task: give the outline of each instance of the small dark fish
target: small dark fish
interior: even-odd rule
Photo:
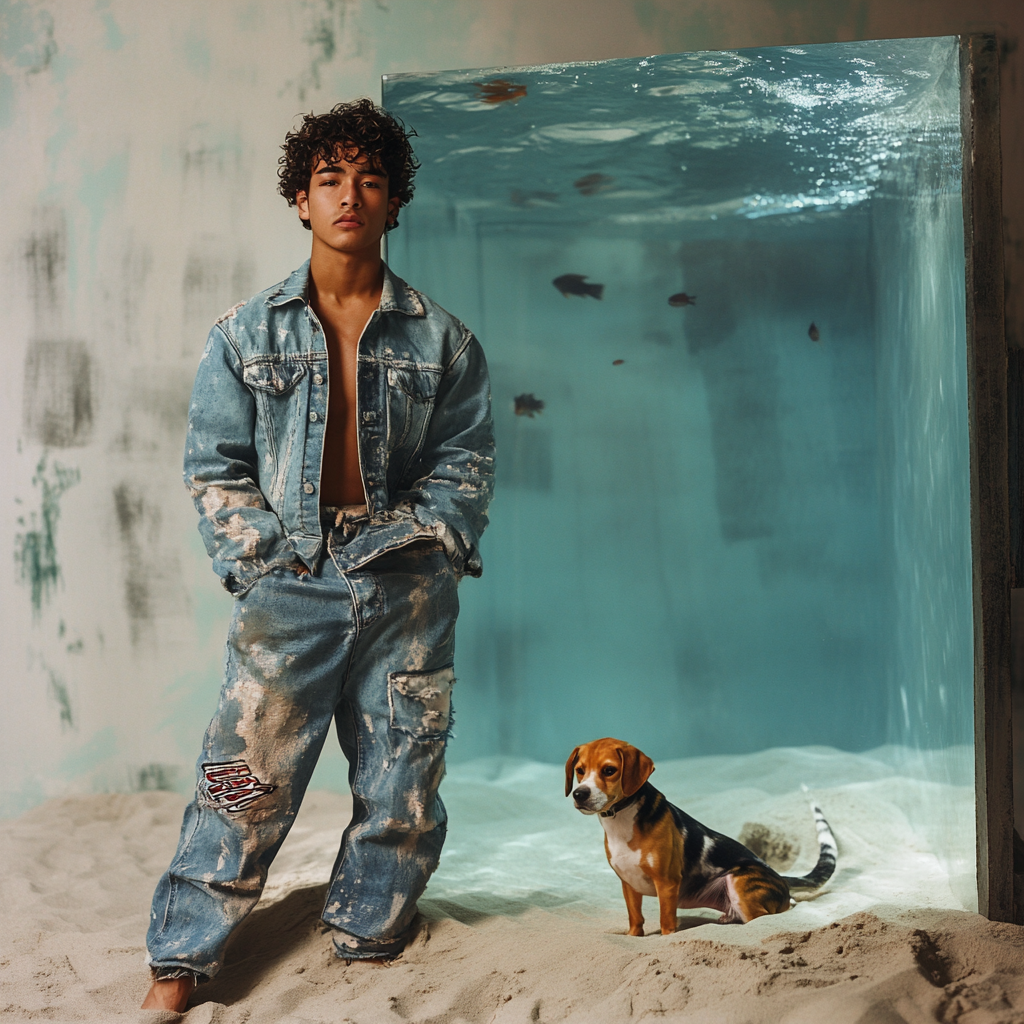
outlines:
[[[578,189],[580,193],[586,196],[591,196],[607,190],[614,184],[616,178],[600,173],[593,173],[580,178],[574,182],[574,187]]]
[[[690,296],[686,293],[680,292],[669,297],[668,304],[674,307],[684,307],[690,305],[695,305],[696,300],[696,296]]]
[[[552,283],[561,293],[565,297],[572,295],[583,297],[590,296],[598,300],[602,298],[604,284],[588,284],[585,279],[588,275],[570,274],[565,274],[554,279]]]
[[[543,411],[545,404],[543,401],[536,398],[533,393],[525,393],[514,397],[514,411],[517,416],[525,416],[533,418],[535,414]]]
[[[625,360],[621,359],[615,359],[612,363],[613,366],[623,365]]]
[[[816,324],[812,322],[808,330],[808,337],[814,342],[820,341],[820,332]]]
[[[514,103],[527,96],[527,87],[504,79],[495,79],[488,82],[475,82],[471,83],[478,89],[477,99],[484,103],[493,104],[510,101]]]
[[[510,194],[510,201],[513,205],[525,207],[557,205],[558,194],[544,191],[524,191],[517,189],[513,189]]]

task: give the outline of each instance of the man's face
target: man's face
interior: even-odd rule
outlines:
[[[309,221],[315,240],[339,252],[354,253],[377,247],[387,224],[398,213],[399,198],[388,199],[388,179],[359,151],[338,149],[332,160],[319,160],[312,173],[308,192],[298,191],[295,202],[301,219]]]

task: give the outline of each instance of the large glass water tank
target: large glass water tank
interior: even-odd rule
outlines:
[[[910,829],[901,843],[930,850],[948,877],[951,904],[1008,916],[1008,830],[992,809],[1008,799],[997,710],[1005,680],[1005,536],[999,533],[1000,462],[998,374],[997,300],[981,296],[997,269],[981,227],[998,193],[998,161],[978,120],[994,115],[991,42],[950,37],[667,55],[589,63],[386,76],[383,103],[418,133],[416,196],[388,241],[391,268],[463,319],[481,338],[490,363],[498,454],[492,524],[483,541],[484,577],[462,585],[458,646],[457,730],[450,761],[515,765],[561,762],[578,743],[610,734],[640,746],[664,768],[660,778],[700,798],[730,783],[768,792],[865,786],[891,778],[891,804]],[[839,838],[869,827],[836,796],[832,822]],[[765,751],[777,751],[787,769],[766,781]]]

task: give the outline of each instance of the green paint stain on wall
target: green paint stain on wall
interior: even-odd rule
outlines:
[[[319,3],[307,5],[312,13],[302,40],[309,48],[309,63],[297,81],[287,83],[285,88],[295,85],[300,101],[305,101],[308,91],[321,89],[324,68],[334,60],[338,50],[338,41],[344,30],[346,17],[350,16],[347,0],[320,0]]]
[[[57,53],[53,15],[26,2],[7,2],[0,5],[0,51],[7,60],[30,74],[36,74],[48,69]]]
[[[113,156],[102,166],[94,170],[83,172],[78,197],[90,214],[90,261],[94,263],[100,228],[109,206],[121,197],[124,191],[128,170],[128,152],[123,152]]]
[[[190,32],[182,41],[183,54],[187,65],[192,71],[205,77],[209,74],[212,62],[209,44],[205,39],[198,35]]]
[[[60,515],[60,499],[64,492],[80,480],[80,471],[76,468],[68,468],[55,463],[48,467],[48,455],[45,451],[38,464],[32,481],[40,496],[39,509],[16,519],[23,532],[17,533],[15,558],[19,566],[22,581],[29,584],[34,616],[40,615],[43,603],[49,601],[61,578],[56,542],[57,527]]]
[[[16,98],[14,80],[11,76],[0,72],[0,130],[10,127],[14,120],[15,112],[15,102]]]
[[[105,31],[105,48],[112,51],[121,50],[126,40],[110,9],[110,0],[97,0],[95,8],[99,15]]]
[[[45,145],[45,150],[51,175],[55,175],[59,169],[61,160],[68,145],[77,133],[74,125],[61,117],[60,125],[48,138]]]
[[[69,691],[66,682],[60,674],[46,665],[46,669],[49,679],[48,691],[50,697],[55,701],[59,709],[62,730],[66,728],[74,728],[75,725]]]
[[[238,31],[250,33],[263,28],[263,13],[258,2],[249,2],[237,8],[235,12],[235,25]]]
[[[104,26],[106,35],[105,44],[108,50],[116,51],[121,49],[125,42],[125,38],[111,12],[102,12],[101,19]]]
[[[58,776],[65,779],[80,778],[88,774],[115,755],[119,746],[115,727],[109,726],[95,733],[82,745],[62,759],[58,766]]]

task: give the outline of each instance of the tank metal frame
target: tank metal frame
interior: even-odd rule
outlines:
[[[973,573],[977,862],[979,912],[992,920],[1014,921],[1021,900],[1015,900],[1013,862],[1013,798],[1010,630],[1010,440],[1008,432],[1007,349],[1004,328],[1004,299],[999,98],[999,51],[995,35],[960,36],[962,142],[971,489],[971,530]]]

